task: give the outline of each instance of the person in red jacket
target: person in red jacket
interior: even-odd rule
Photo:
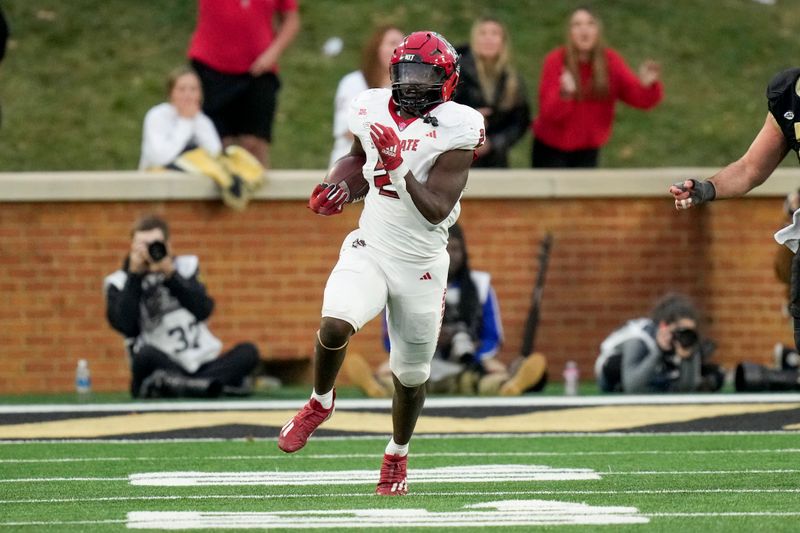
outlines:
[[[278,75],[278,60],[297,34],[301,25],[297,0],[198,0],[197,24],[191,39],[188,55],[201,80],[204,97],[203,112],[212,119],[225,147],[235,144],[247,149],[263,166],[268,167],[268,156],[280,82]]]
[[[618,53],[604,44],[601,20],[588,8],[579,8],[572,13],[568,23],[566,45],[551,51],[544,59],[539,90],[539,113],[532,123],[533,136],[532,167],[597,167],[599,150],[610,138],[616,101],[620,100],[633,107],[647,109],[655,107],[662,100],[663,88],[659,79],[660,65],[650,59],[641,64],[638,77],[632,72]]]

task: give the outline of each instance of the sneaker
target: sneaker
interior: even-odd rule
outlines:
[[[500,389],[499,394],[502,396],[517,396],[534,387],[542,380],[545,375],[547,368],[547,363],[545,357],[541,354],[537,353],[533,353],[522,362],[514,374]]]
[[[317,400],[313,398],[281,429],[278,440],[278,446],[283,452],[292,453],[304,447],[308,439],[318,427],[320,425],[332,416],[335,408],[333,404],[330,409],[325,409]],[[334,391],[334,402],[335,400],[335,389]]]
[[[380,472],[380,479],[377,485],[375,493],[379,495],[388,496],[401,496],[408,494],[408,487],[406,479],[407,475],[407,456],[391,455],[385,453]]]

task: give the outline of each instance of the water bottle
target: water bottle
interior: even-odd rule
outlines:
[[[91,377],[87,359],[80,359],[77,364],[75,381],[76,391],[80,396],[87,396],[91,391]]]
[[[578,395],[579,375],[579,371],[575,361],[567,361],[563,372],[564,384],[564,394],[568,396],[574,396]]]

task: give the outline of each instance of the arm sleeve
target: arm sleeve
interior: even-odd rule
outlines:
[[[542,70],[539,88],[539,113],[541,117],[549,122],[562,122],[566,120],[574,113],[575,101],[573,98],[566,99],[562,98],[561,92],[560,78],[563,68],[560,54],[552,53],[545,58]]]
[[[216,128],[210,118],[201,112],[194,118],[194,135],[197,142],[198,146],[206,150],[212,157],[216,157],[220,155],[222,148],[222,144]]]
[[[644,342],[639,339],[631,339],[621,344],[622,357],[621,380],[624,393],[643,393],[652,391],[651,383],[661,361],[661,352],[650,352]]]
[[[521,77],[517,76],[519,85],[518,86],[517,103],[508,111],[508,120],[500,131],[493,134],[490,138],[491,144],[495,151],[505,153],[526,133],[530,123],[530,111],[527,99],[527,94]]]
[[[479,360],[491,358],[496,355],[502,343],[502,326],[500,320],[500,312],[497,298],[493,288],[490,286],[488,296],[482,307],[482,321],[480,335],[480,343],[477,356]]]
[[[650,109],[656,106],[660,102],[663,97],[663,84],[659,80],[649,86],[645,87],[631,69],[627,66],[622,58],[614,52],[608,51],[608,63],[610,76],[617,81],[618,89],[618,97],[627,104],[633,107],[643,109]]]
[[[194,135],[193,121],[185,118],[179,118],[175,121],[166,113],[162,112],[163,108],[156,107],[148,112],[144,121],[142,161],[146,161],[146,167],[164,166],[174,161],[189,143]]]
[[[143,276],[129,273],[122,290],[112,285],[108,286],[106,294],[107,318],[111,326],[126,337],[137,337],[141,331],[139,322],[140,316],[139,304],[142,294],[142,282]]]
[[[168,288],[171,294],[177,298],[181,305],[194,315],[198,321],[205,321],[212,313],[214,306],[214,301],[207,294],[204,286],[194,274],[189,278],[185,278],[176,271],[172,276],[164,281],[164,285]]]

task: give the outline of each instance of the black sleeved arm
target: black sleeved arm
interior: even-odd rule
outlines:
[[[175,272],[172,276],[164,281],[164,284],[169,290],[172,295],[177,298],[181,305],[189,311],[196,317],[198,321],[205,321],[212,314],[214,307],[214,302],[212,298],[207,295],[205,287],[195,275],[190,278],[184,278],[179,273]]]
[[[112,327],[127,337],[137,337],[141,331],[139,322],[140,316],[139,304],[142,294],[142,282],[143,276],[129,273],[124,286],[121,290],[111,285],[107,288],[107,318]]]
[[[654,377],[658,372],[658,368],[662,355],[658,352],[651,352],[643,341],[636,339],[631,339],[621,344],[622,356],[622,365],[621,374],[623,390],[626,393],[643,393],[652,391],[652,382]]]
[[[530,109],[527,100],[527,93],[523,82],[520,78],[517,99],[513,107],[503,114],[504,115],[501,128],[489,135],[489,138],[494,150],[503,153],[507,153],[511,148],[527,131],[530,125]]]

